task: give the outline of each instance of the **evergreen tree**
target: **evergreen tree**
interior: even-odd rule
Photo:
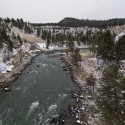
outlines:
[[[11,51],[13,51],[13,43],[9,38],[8,40],[8,49]]]
[[[6,32],[4,28],[1,32],[1,40],[4,41],[2,40],[7,41],[8,39],[8,37]]]
[[[119,39],[116,43],[115,49],[116,61],[118,63],[122,60],[124,60],[125,58],[125,35],[120,38]]]
[[[47,38],[47,31],[44,30],[42,33],[41,39],[42,38],[44,40],[48,39]]]
[[[10,20],[7,16],[6,21],[6,23],[10,23]]]
[[[0,32],[0,49],[2,47],[2,43],[1,34]]]
[[[49,48],[50,40],[48,36],[47,39],[47,43],[46,48],[48,49]]]
[[[78,65],[78,62],[81,61],[81,56],[79,52],[80,50],[79,49],[75,49],[72,54],[72,61],[74,65]]]
[[[22,45],[23,41],[21,39],[20,35],[18,34],[17,38],[20,44]]]
[[[95,77],[91,74],[85,79],[87,83],[87,85],[92,86],[93,86],[93,91],[94,93],[94,89],[96,78],[93,78]]]
[[[100,56],[101,56],[101,57],[104,61],[109,60],[107,61],[112,61],[114,58],[114,43],[113,38],[110,31],[109,30],[101,34],[100,35],[98,41],[97,55]]]
[[[41,31],[40,33],[40,28],[37,28],[37,36],[40,37]]]

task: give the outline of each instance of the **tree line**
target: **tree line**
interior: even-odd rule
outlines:
[[[119,25],[120,26],[125,24],[125,18],[118,18],[106,20],[91,20],[87,19],[85,20],[86,19],[81,19],[81,20],[73,18],[67,18],[69,17],[65,18],[59,22],[57,23],[30,23],[31,25],[36,26],[56,26],[71,27],[79,27],[83,26],[83,27],[87,26],[88,27],[92,27],[105,28],[109,26],[109,27],[111,26],[115,26]]]

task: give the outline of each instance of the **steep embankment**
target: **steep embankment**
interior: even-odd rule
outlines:
[[[9,84],[7,83],[13,81],[21,72],[26,66],[27,65],[31,63],[31,61],[32,57],[36,56],[39,51],[40,53],[40,51],[35,44],[35,42],[39,42],[43,41],[34,34],[23,33],[25,32],[14,26],[13,27],[11,23],[5,23],[3,20],[0,26],[1,31],[0,34],[1,38],[0,59],[0,85],[1,85],[5,86]]]

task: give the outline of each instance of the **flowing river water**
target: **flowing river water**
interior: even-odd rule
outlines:
[[[0,92],[0,125],[49,125],[49,123],[50,119],[51,119],[57,115],[66,111],[68,107],[72,102],[72,101],[69,95],[70,91],[73,90],[77,91],[79,89],[76,84],[74,84],[70,78],[70,74],[62,69],[63,65],[65,64],[61,62],[60,58],[59,53],[54,53],[56,54],[42,54],[34,58],[32,65],[28,66],[22,73],[17,80],[13,82],[13,84],[9,87],[11,88],[11,92],[10,93]]]

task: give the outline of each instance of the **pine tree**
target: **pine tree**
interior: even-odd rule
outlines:
[[[8,49],[11,51],[13,51],[13,43],[9,38],[8,40]]]
[[[49,48],[50,40],[48,36],[47,39],[47,43],[46,48],[48,49]]]
[[[110,31],[109,30],[101,34],[100,35],[98,41],[97,55],[100,56],[101,56],[101,57],[104,61],[109,60],[107,61],[112,61],[114,58],[114,43],[113,38]]]
[[[75,49],[72,54],[72,61],[74,65],[78,65],[78,62],[81,61],[81,56],[79,52],[80,50],[79,49]]]
[[[4,28],[1,32],[1,40],[7,41],[8,39],[8,37]]]
[[[0,32],[0,49],[2,47],[2,43],[1,34]]]
[[[40,37],[40,28],[37,28],[37,36]]]
[[[21,39],[20,35],[18,34],[17,38],[20,44],[22,45],[23,41]]]
[[[125,35],[120,38],[119,39],[116,43],[115,49],[116,61],[118,63],[122,60],[124,60],[125,58]]]

